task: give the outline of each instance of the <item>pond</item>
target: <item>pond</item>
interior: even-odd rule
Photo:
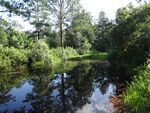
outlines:
[[[111,97],[117,94],[121,86],[125,81],[125,79],[122,81],[118,75],[114,73],[116,71],[110,67],[109,62],[105,61],[100,61],[88,62],[90,61],[82,62],[70,62],[72,61],[66,63],[61,66],[57,67],[49,72],[40,70],[36,70],[35,72],[29,73],[7,74],[0,74],[0,112],[9,113],[25,113],[65,113],[117,113],[116,109],[114,105],[111,101]]]

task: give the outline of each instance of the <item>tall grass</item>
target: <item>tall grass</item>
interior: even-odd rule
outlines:
[[[127,105],[128,109],[128,111],[126,112],[133,113],[131,112],[136,113],[150,113],[150,68],[149,70],[148,66],[142,66],[137,68],[137,73],[133,80],[131,84],[130,83],[123,95],[123,100],[125,105]]]

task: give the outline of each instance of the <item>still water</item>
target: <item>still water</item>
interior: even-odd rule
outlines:
[[[111,97],[117,94],[118,89],[119,85],[124,81],[120,81],[120,78],[114,74],[110,71],[110,64],[107,62],[95,61],[97,62],[68,62],[61,67],[57,67],[49,72],[38,70],[32,73],[12,74],[0,74],[0,113],[25,113],[82,113],[116,113],[115,108],[113,104],[110,100]]]

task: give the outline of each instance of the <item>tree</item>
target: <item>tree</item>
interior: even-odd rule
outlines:
[[[112,22],[106,17],[105,12],[101,11],[99,15],[99,17],[97,23],[95,25],[95,33],[96,39],[93,46],[94,46],[95,49],[99,51],[105,51],[109,49],[111,44],[110,33],[111,30],[113,26]]]
[[[60,46],[60,40],[58,32],[55,31],[51,32],[45,32],[44,36],[45,34],[47,36],[46,40],[47,38],[47,43],[48,43],[50,48],[56,48]]]
[[[47,2],[49,1],[47,0],[24,0],[25,6],[26,6],[25,8],[25,12],[28,12],[29,15],[25,18],[28,18],[29,19],[31,24],[35,27],[35,31],[33,32],[33,36],[37,38],[37,40],[41,38],[44,38],[42,37],[47,27],[49,28],[50,24],[49,23],[50,9]]]
[[[142,2],[146,3],[150,3],[150,0],[135,0],[139,3]]]
[[[52,21],[55,23],[56,27],[59,27],[59,33],[61,34],[59,34],[61,41],[61,47],[65,46],[63,44],[63,39],[64,41],[63,36],[63,32],[65,27],[72,18],[72,14],[73,16],[80,7],[79,2],[79,0],[49,0],[49,3],[51,6],[53,14],[53,16],[55,20]]]
[[[0,8],[0,13],[8,13],[10,17],[12,15],[10,14],[22,15],[23,16],[27,16],[28,14],[28,12],[25,12],[23,9],[25,8],[24,1],[22,0],[21,1],[19,0],[15,1],[17,0],[0,0],[0,4],[1,10]]]
[[[65,46],[69,46],[79,50],[80,53],[87,53],[91,47],[91,46],[94,42],[95,38],[94,33],[94,29],[92,28],[94,28],[92,24],[92,19],[89,13],[84,10],[83,10],[78,13],[78,14],[73,17],[71,24],[66,30],[65,35],[66,40],[65,41]]]
[[[116,52],[115,56],[112,57],[114,57],[120,61],[122,63],[129,64],[135,66],[139,65],[144,63],[148,57],[148,56],[150,53],[150,36],[149,38],[150,32],[150,28],[149,24],[150,18],[150,6],[149,4],[145,4],[145,5],[135,8],[131,7],[129,7],[121,9],[118,10],[117,15],[116,21],[117,25],[114,28],[112,32],[113,50],[117,51]]]
[[[1,36],[0,40],[0,44],[5,45],[9,44],[8,43],[8,36],[6,32],[7,27],[8,25],[8,21],[7,23],[4,19],[0,19],[0,36]]]
[[[94,28],[92,24],[92,19],[89,13],[84,10],[81,10],[78,14],[73,17],[71,24],[66,30],[65,37],[66,38],[65,42],[65,46],[69,46],[79,50],[80,53],[84,53],[88,51],[91,47],[91,46],[94,42],[95,38],[94,33]]]

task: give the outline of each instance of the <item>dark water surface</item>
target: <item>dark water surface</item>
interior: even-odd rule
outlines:
[[[102,62],[99,61],[95,62],[70,62],[63,65],[63,68],[58,67],[49,72],[50,73],[37,71],[36,73],[28,74],[24,73],[20,74],[0,74],[0,112],[13,113],[41,113],[116,113],[115,109],[111,103],[110,98],[118,93],[119,84],[123,84],[121,83],[125,81],[120,81],[120,77],[116,76],[110,67],[108,62]]]

